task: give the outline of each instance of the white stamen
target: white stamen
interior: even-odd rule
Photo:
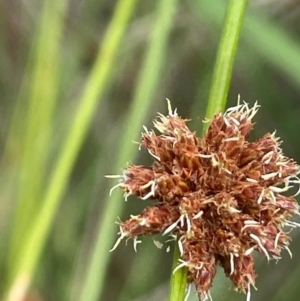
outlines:
[[[261,226],[260,225],[256,225],[252,224],[254,225],[245,225],[241,230],[243,231],[248,228],[255,228],[256,226],[256,228]]]
[[[204,158],[212,158],[212,155],[198,154],[199,157]]]
[[[293,187],[291,186],[286,186],[282,188],[274,186],[269,186],[270,190],[274,192],[279,193],[284,192]]]
[[[185,214],[182,214],[179,219],[180,220],[180,224],[182,228],[184,226],[184,222]]]
[[[115,188],[119,187],[123,185],[123,183],[118,183],[118,184],[112,187],[109,192],[109,195],[110,197],[114,189],[117,189]]]
[[[250,248],[245,251],[245,255],[247,256],[251,254],[255,247],[254,246]]]
[[[121,235],[117,240],[116,242],[112,248],[112,250],[111,248],[109,252],[111,252],[115,250],[118,246],[123,238]]]
[[[282,209],[278,208],[273,212],[273,216],[274,215]]]
[[[232,173],[232,172],[225,168],[220,168],[223,170],[228,174],[231,175]]]
[[[242,211],[240,210],[239,210],[233,207],[229,206],[228,208],[231,213],[239,213]]]
[[[141,197],[142,200],[145,200],[152,196],[154,197],[155,195],[155,181],[154,180],[150,181],[146,184],[140,187],[143,189],[147,188],[151,186],[151,188],[150,192],[145,195],[146,196]]]
[[[258,181],[254,179],[250,178],[246,178],[246,182],[247,181],[251,183],[258,183]]]
[[[156,123],[155,121],[154,126],[159,132],[164,133],[166,129],[164,126],[157,122]]]
[[[157,121],[152,122],[155,124],[158,124],[159,122],[159,124],[168,122],[168,118],[164,115],[162,113],[158,113],[159,119],[160,117],[161,122]]]
[[[103,177],[108,178],[123,178],[123,175],[106,175]]]
[[[275,204],[276,202],[276,198],[272,190],[269,190],[268,194],[267,195],[268,198],[272,200],[271,201]]]
[[[161,161],[161,159],[150,150],[148,149],[149,154],[154,158],[159,161]]]
[[[165,235],[170,232],[174,229],[175,229],[177,225],[180,221],[180,219],[178,219],[178,220],[169,226],[163,233],[163,235]]]
[[[276,134],[277,130],[273,130],[275,131],[270,135],[274,140],[276,138]]]
[[[238,126],[240,126],[240,122],[236,119],[233,117],[231,117],[231,120]],[[237,140],[238,140],[238,139],[237,138]]]
[[[143,189],[150,187],[152,185],[154,184],[152,183],[156,183],[152,180],[147,183],[139,187]]]
[[[247,294],[246,301],[250,301],[251,296],[250,285],[250,281],[248,284],[248,289]]]
[[[260,248],[265,254],[267,258],[268,262],[270,259],[269,255],[267,251],[263,246],[261,240],[256,235],[252,234],[250,234],[250,237],[254,239],[258,244]]]
[[[169,253],[170,251],[170,246],[168,246],[166,250],[166,253]]]
[[[289,162],[287,161],[278,161],[277,163],[276,161],[276,166],[284,166]]]
[[[147,224],[147,219],[144,218],[143,217],[139,223],[139,225],[149,227],[149,224]]]
[[[266,161],[265,159],[264,164],[269,164],[272,159],[273,152],[274,154],[273,150],[272,153],[271,151],[272,155],[270,155],[270,156]],[[282,167],[280,167],[280,170],[282,170]],[[280,177],[281,177],[281,176],[280,175]]]
[[[146,126],[144,125],[143,124],[143,128],[146,134],[147,133],[149,136],[149,132]]]
[[[142,200],[145,200],[152,196],[154,196],[152,191],[150,191],[150,192],[145,195],[146,196],[141,197]]]
[[[300,212],[298,211],[296,211],[293,213],[300,216]]]
[[[247,277],[250,283],[255,290],[257,290],[257,289],[251,276],[249,274]]]
[[[187,301],[191,291],[191,288],[192,284],[190,284],[187,286],[187,290],[184,301]]]
[[[155,195],[155,181],[153,181],[153,183],[151,187],[151,190],[154,197]]]
[[[231,270],[230,274],[231,276],[234,272],[234,256],[231,252],[230,254],[230,266]]]
[[[118,246],[123,238],[127,236],[127,233],[123,232],[123,230],[121,226],[120,227],[120,236],[117,240],[113,247],[111,248],[109,252],[111,252],[115,250]]]
[[[265,164],[269,164],[271,160],[274,153],[274,151],[271,151],[267,153],[262,157],[261,161]]]
[[[249,114],[248,119],[251,120],[256,114],[260,106],[256,103],[258,102],[256,101],[253,107],[249,110]]]
[[[174,110],[174,114],[172,111],[171,103],[169,99],[167,98],[166,98],[168,105],[168,112],[169,116],[175,117],[176,115],[177,117],[177,109]]]
[[[171,238],[166,241],[167,242],[172,242],[177,240],[177,235],[173,234],[168,235],[171,237]]]
[[[293,183],[298,184],[298,188],[297,192],[291,197],[295,197],[299,195],[300,191],[300,179],[296,176],[291,177],[296,179],[297,180],[292,180],[288,179],[288,183]]]
[[[215,156],[212,156],[211,160],[212,162],[212,166],[215,167],[219,165],[219,163],[217,159],[216,160]]]
[[[278,173],[279,172],[274,172],[272,173],[261,175],[261,178],[264,180],[268,180],[274,178]]]
[[[224,121],[228,128],[229,126],[230,128],[230,123],[229,122],[225,116],[224,114],[223,119]]]
[[[279,169],[278,174],[279,178],[282,178],[282,173],[283,169],[282,166],[279,166]]]
[[[180,264],[173,270],[173,274],[177,273],[175,272],[177,271],[183,267],[188,265],[188,263],[180,259],[178,260],[182,263]]]
[[[229,142],[233,141],[237,141],[240,139],[237,137],[233,137],[229,138],[223,139],[223,142]]]
[[[208,294],[206,293],[203,294],[205,295],[203,301],[207,301],[208,299]]]
[[[158,249],[162,249],[163,245],[162,243],[156,240],[153,240],[154,244]]]
[[[186,217],[187,227],[187,232],[191,232],[191,222],[187,214],[184,216]]]
[[[203,214],[203,211],[202,210],[198,212],[192,219],[196,219],[200,218]]]
[[[259,225],[260,223],[254,220],[245,220],[244,223],[246,225]]]
[[[291,259],[292,257],[292,253],[288,247],[286,245],[285,248],[286,249],[290,256]]]
[[[134,251],[137,252],[137,244],[141,243],[143,241],[138,240],[136,236],[133,240],[133,243]]]
[[[132,193],[127,193],[125,192],[124,194],[125,202],[127,202],[128,198],[131,194]]]
[[[178,246],[181,256],[183,255],[183,246],[181,240],[183,237],[181,237],[178,241]]]
[[[243,105],[236,105],[238,106],[231,107],[226,110],[225,115],[231,115],[231,113],[233,113],[234,111],[234,113],[238,111]]]
[[[297,180],[292,180],[289,178],[287,182],[289,183],[293,183],[300,184],[300,181],[298,177],[297,178],[296,176]],[[295,177],[295,176],[294,175],[294,177]]]
[[[208,291],[207,294],[210,300],[211,301],[213,301],[212,297],[210,293],[210,291]]]
[[[288,222],[287,220],[286,225],[296,228],[296,227],[300,227],[300,224],[295,222],[289,221]]]
[[[276,250],[277,248],[277,247],[280,235],[281,235],[281,232],[278,232],[275,239],[274,246]]]
[[[155,186],[156,182],[154,181],[152,181],[151,190],[153,196],[155,196]]]
[[[257,201],[258,204],[262,204],[261,203],[264,196],[264,189],[262,189],[262,191]]]

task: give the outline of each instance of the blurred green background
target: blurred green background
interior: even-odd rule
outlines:
[[[192,119],[190,126],[200,134],[204,117],[211,77],[227,1],[217,0],[142,0],[97,1],[63,0],[3,0],[0,4],[0,82],[1,116],[0,263],[0,299],[12,301],[52,301],[56,300],[87,301],[146,301],[167,300],[172,254],[156,248],[152,238],[145,237],[135,253],[129,240],[127,247],[124,240],[114,252],[108,253],[117,238],[118,227],[114,222],[140,212],[148,203],[131,198],[125,204],[120,191],[115,191],[109,198],[109,189],[117,184],[117,180],[103,178],[108,174],[120,174],[127,162],[148,163],[150,158],[131,141],[138,141],[143,124],[150,128],[158,112],[167,113],[166,98],[170,99],[182,117]],[[300,162],[300,1],[252,0],[249,4],[240,42],[227,106],[236,104],[237,95],[252,105],[256,99],[262,107],[255,119],[257,124],[251,139],[276,130],[286,154]],[[300,295],[300,255],[299,251],[300,231],[294,230],[291,246],[293,260],[285,253],[281,261],[267,263],[265,259],[257,257],[257,291],[252,291],[252,300],[297,301]],[[236,293],[220,269],[212,290],[212,298],[219,301],[246,300],[246,296]],[[188,300],[197,301],[196,295],[192,293]],[[164,241],[158,235],[155,240]]]

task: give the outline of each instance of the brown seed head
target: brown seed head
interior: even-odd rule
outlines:
[[[129,165],[125,171],[118,185],[125,191],[125,196],[135,195],[142,199],[154,199],[158,201],[156,205],[146,208],[139,216],[133,216],[128,220],[120,223],[120,237],[117,243],[125,237],[134,239],[136,248],[137,236],[161,233],[179,236],[178,243],[182,258],[178,267],[186,266],[189,272],[188,279],[195,283],[200,300],[207,299],[216,271],[217,263],[223,267],[226,275],[231,279],[237,289],[250,295],[250,285],[254,286],[256,277],[252,252],[257,251],[269,259],[280,259],[282,249],[288,249],[290,239],[284,227],[298,227],[297,223],[290,221],[291,216],[298,213],[299,207],[294,197],[282,195],[295,184],[299,184],[299,180],[296,176],[299,172],[299,167],[294,160],[284,156],[280,147],[280,141],[272,134],[267,134],[257,141],[251,142],[247,140],[250,132],[253,128],[252,120],[258,109],[257,103],[251,109],[245,102],[216,115],[212,119],[206,135],[201,139],[187,127],[186,121],[170,110],[168,117],[160,114],[153,124],[160,134],[147,130],[142,134],[141,145],[147,150],[154,160],[152,167]]]

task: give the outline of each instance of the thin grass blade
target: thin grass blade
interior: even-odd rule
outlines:
[[[120,153],[112,172],[118,173],[121,168],[124,167],[128,160],[133,160],[137,152],[137,147],[131,142],[137,139],[148,111],[150,107],[158,85],[161,72],[166,55],[167,41],[170,31],[177,1],[175,0],[160,0],[157,5],[157,16],[154,27],[151,40],[147,51],[145,61],[141,71],[134,97],[124,127],[124,131],[119,147]],[[121,191],[115,191],[107,202],[107,206],[102,216],[102,220],[99,224],[97,239],[88,266],[82,293],[79,300],[83,300],[96,301],[102,292],[109,258],[109,251],[113,244],[116,230],[113,226],[117,217],[121,213],[123,205]]]
[[[77,113],[71,125],[69,134],[67,136],[51,176],[49,184],[46,190],[44,202],[40,211],[37,217],[29,228],[23,244],[19,246],[21,255],[17,262],[17,270],[14,274],[8,294],[7,299],[12,301],[21,300],[32,280],[40,256],[46,241],[52,222],[65,189],[73,166],[79,150],[90,124],[96,107],[108,83],[108,78],[121,40],[124,34],[125,29],[134,7],[136,0],[123,0],[118,3],[112,20],[110,24],[93,68],[87,82],[78,106]],[[15,296],[21,292],[20,296]]]

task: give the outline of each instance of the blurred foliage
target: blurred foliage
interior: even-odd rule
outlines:
[[[144,151],[139,152],[131,140],[137,140],[144,123],[148,128],[158,112],[166,113],[165,98],[169,98],[182,117],[193,118],[191,125],[200,134],[205,113],[209,87],[226,4],[224,0],[181,1],[163,0],[75,1],[3,0],[0,4],[0,46],[1,142],[0,247],[1,300],[12,286],[18,294],[29,284],[27,296],[22,298],[15,295],[14,300],[40,301],[65,300],[144,300],[166,300],[171,267],[172,255],[154,247],[153,238],[144,238],[135,255],[132,247],[123,243],[112,253],[108,253],[116,238],[118,229],[113,222],[139,212],[148,203],[130,199],[125,207],[121,194],[117,191],[109,198],[109,190],[117,182],[103,177],[107,174],[121,173],[127,161],[144,163],[148,160]],[[257,100],[262,107],[257,116],[254,138],[275,130],[282,139],[286,154],[300,161],[300,137],[298,133],[300,110],[300,5],[298,0],[264,1],[253,0],[248,7],[229,96],[229,105],[235,104],[238,94],[250,104]],[[298,246],[300,235],[296,229],[291,247],[294,256],[291,261],[286,253],[278,264],[257,259],[257,291],[252,291],[252,300],[298,300],[300,292],[299,279],[300,270]],[[244,300],[245,296],[234,292],[231,285],[221,272],[216,278],[212,292],[213,298],[219,300]],[[85,298],[85,291],[93,291],[93,297]],[[192,293],[189,300],[196,300]]]

